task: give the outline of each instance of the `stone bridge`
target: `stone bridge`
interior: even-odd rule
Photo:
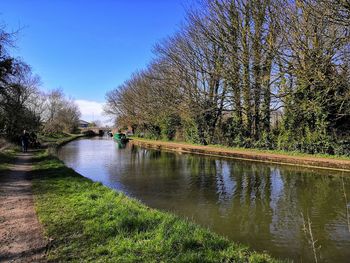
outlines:
[[[106,127],[88,127],[86,128],[80,128],[81,132],[83,133],[89,131],[91,131],[95,133],[96,134],[102,135],[107,133],[109,132],[113,133],[113,134],[117,132],[117,129],[116,128]]]

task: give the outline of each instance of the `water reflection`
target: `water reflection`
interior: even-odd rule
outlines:
[[[346,262],[350,256],[350,238],[347,209],[348,205],[347,196],[350,196],[350,185],[349,174],[335,172],[306,169],[295,167],[271,165],[242,161],[228,160],[185,154],[178,154],[144,149],[128,144],[125,149],[111,140],[90,139],[72,142],[61,149],[59,155],[67,164],[87,177],[124,192],[153,207],[168,210],[189,218],[233,240],[243,242],[258,250],[266,250],[277,257],[294,259],[296,261],[313,262],[314,258],[307,234],[303,230],[302,215],[310,218],[312,234],[317,240],[317,255],[319,262]]]

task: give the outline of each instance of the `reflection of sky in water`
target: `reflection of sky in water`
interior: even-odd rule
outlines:
[[[282,196],[283,192],[283,182],[281,178],[280,171],[279,169],[275,169],[271,171],[271,176],[273,179],[271,185],[271,197],[270,206],[272,210],[272,221],[270,225],[270,229],[271,233],[277,234],[278,228],[279,217],[278,212],[278,202]]]
[[[187,154],[179,154],[143,149],[129,145],[124,149],[112,140],[92,139],[70,142],[59,151],[59,155],[66,164],[85,176],[141,200],[152,207],[168,210],[189,218],[233,240],[245,243],[258,250],[267,250],[275,256],[292,258],[297,262],[301,261],[306,262],[313,260],[313,253],[302,229],[301,214],[309,215],[312,222],[312,230],[318,245],[322,247],[319,252],[320,262],[346,262],[350,255],[350,234],[348,230],[345,200],[340,177],[341,173],[334,172],[335,176],[329,176],[329,172],[291,167],[206,157]],[[346,193],[350,200],[350,177],[344,177]]]
[[[215,160],[217,171],[216,177],[217,185],[217,192],[219,196],[218,198],[218,202],[221,203],[225,203],[225,201],[228,201],[233,197],[236,183],[235,182],[231,177],[231,171],[227,163],[219,160]]]
[[[271,169],[271,187],[270,206],[272,211],[271,220],[269,227],[270,232],[274,239],[276,243],[282,246],[287,246],[287,245],[297,253],[299,249],[299,244],[294,243],[293,240],[297,239],[296,235],[299,235],[299,216],[296,210],[293,206],[293,202],[290,202],[290,207],[283,206],[285,195],[289,193],[284,193],[284,183],[282,179],[280,169],[276,168],[277,169]]]

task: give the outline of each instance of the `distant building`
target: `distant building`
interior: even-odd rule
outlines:
[[[90,123],[83,120],[79,120],[79,128],[88,128],[88,127]]]

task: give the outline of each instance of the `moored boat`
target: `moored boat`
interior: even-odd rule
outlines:
[[[124,133],[115,133],[113,137],[114,139],[120,142],[125,143],[129,141],[129,137],[128,139]]]

